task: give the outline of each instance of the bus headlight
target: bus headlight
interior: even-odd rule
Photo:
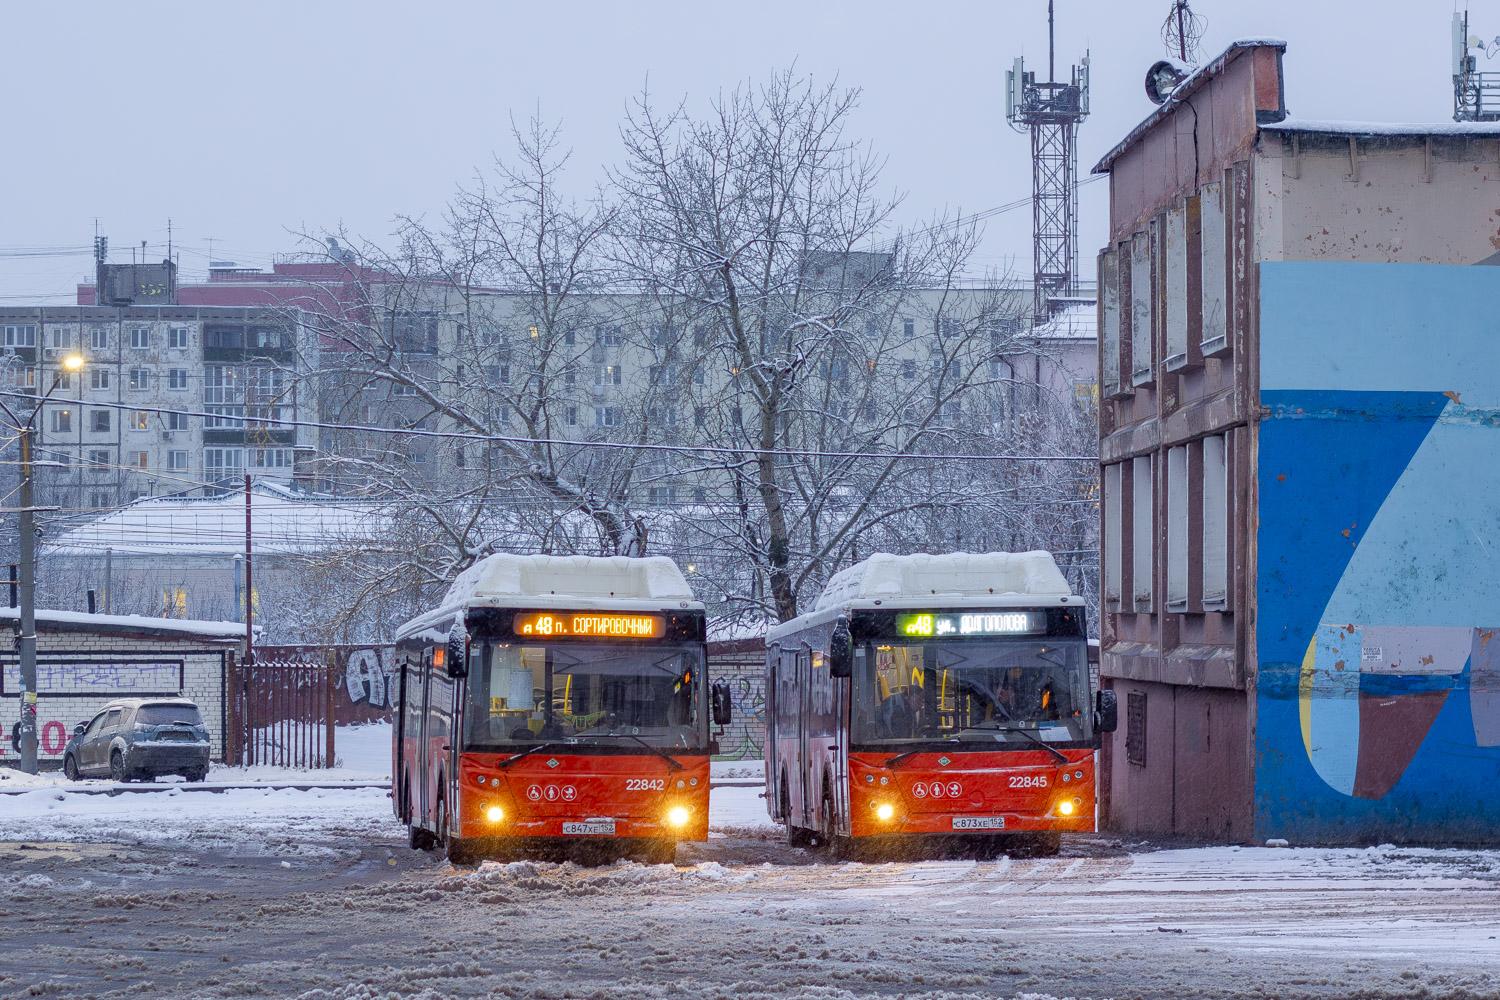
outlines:
[[[1075,808],[1072,802],[1068,801],[1061,801],[1057,807],[1057,812],[1063,816],[1069,816],[1073,814]]]
[[[494,823],[498,823],[502,821],[504,817],[503,810],[497,806],[491,806],[486,810],[485,815],[489,822]]]
[[[667,815],[667,819],[670,825],[680,827],[684,825],[688,822],[689,816],[688,810],[680,806],[671,808]]]
[[[894,815],[894,807],[888,803],[881,803],[876,808],[876,815],[879,820],[884,821],[889,821]]]

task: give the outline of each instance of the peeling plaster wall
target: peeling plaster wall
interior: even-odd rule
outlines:
[[[1259,248],[1261,260],[1334,261],[1397,263],[1475,264],[1500,251],[1500,138],[1395,136],[1353,137],[1358,161],[1351,160],[1350,135],[1266,130],[1260,136],[1255,164]]]

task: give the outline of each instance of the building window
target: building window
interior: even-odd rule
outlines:
[[[1188,492],[1188,446],[1177,446],[1167,449],[1166,490],[1166,568],[1165,597],[1167,610],[1186,611],[1188,595],[1188,547],[1189,543]]]
[[[140,410],[127,411],[125,430],[141,431],[150,430],[150,411]]]
[[[52,346],[55,348],[69,348],[73,346],[73,332],[71,328],[66,326],[54,327],[52,331]]]
[[[1202,444],[1203,450],[1202,521],[1203,527],[1202,562],[1202,600],[1206,608],[1216,610],[1223,607],[1228,595],[1227,554],[1228,532],[1228,488],[1225,435],[1205,437]]]
[[[36,347],[36,326],[32,324],[8,324],[3,326],[3,347]]]
[[[1152,383],[1154,370],[1153,329],[1152,247],[1155,240],[1157,223],[1153,219],[1150,231],[1134,232],[1130,245],[1131,313],[1130,317],[1131,343],[1130,355],[1132,360],[1131,386],[1144,386]]]
[[[168,430],[186,430],[188,426],[188,414],[177,412],[170,412],[165,415],[166,425]]]
[[[650,488],[649,494],[651,502],[655,504],[667,505],[676,503],[676,488],[672,486],[655,486]]]
[[[111,410],[105,410],[97,409],[90,411],[90,431],[97,433],[108,432],[111,428]]]
[[[1134,610],[1149,612],[1153,607],[1154,512],[1153,507],[1152,459],[1149,455],[1133,459],[1132,478],[1132,544],[1133,558],[1132,575]]]
[[[109,450],[97,449],[88,451],[88,463],[91,471],[97,474],[102,473],[111,465]]]
[[[704,428],[706,425],[706,407],[699,406],[694,408],[694,426],[697,428]]]
[[[671,346],[676,341],[675,329],[669,324],[653,324],[651,328],[651,345],[659,347]]]
[[[144,390],[149,387],[150,375],[150,370],[143,368],[133,368],[127,370],[127,387],[131,390]]]
[[[653,407],[648,409],[648,420],[652,425],[666,427],[675,427],[677,423],[677,416],[675,407]]]
[[[702,487],[695,487],[693,491],[693,502],[699,504],[703,504],[707,502],[707,496],[706,489]]]
[[[204,453],[204,477],[220,477],[243,473],[244,463],[243,449],[238,448],[205,448]]]
[[[618,407],[595,407],[595,427],[615,427],[622,425],[622,409]]]
[[[145,469],[149,467],[149,453],[145,451],[134,451],[127,453],[126,465],[133,469]]]
[[[1125,742],[1127,763],[1143,767],[1147,764],[1146,716],[1147,708],[1146,695],[1141,692],[1132,691],[1127,693],[1126,704],[1126,735]]]
[[[407,397],[417,396],[417,391],[414,385],[403,383],[393,383],[391,392],[392,396]]]
[[[595,384],[599,386],[616,385],[621,385],[622,379],[621,365],[604,365],[599,368]]]
[[[244,335],[243,328],[238,326],[216,326],[204,328],[203,337],[205,349],[241,349],[244,345]]]
[[[289,339],[281,328],[273,327],[253,327],[248,330],[248,346],[252,348],[274,350],[279,350],[287,346]]]
[[[95,367],[90,369],[90,384],[92,389],[97,390],[104,390],[110,388],[110,373],[108,369]]]
[[[434,354],[437,350],[439,317],[435,313],[419,312],[407,310],[394,310],[390,316],[390,330],[391,344],[403,353],[412,354]]]
[[[864,332],[866,339],[873,341],[879,339],[879,322],[873,318],[867,318],[864,322]]]
[[[907,359],[902,361],[902,378],[905,380],[914,380],[916,376],[916,362],[912,359]]]
[[[248,450],[250,468],[260,469],[284,469],[292,466],[292,455],[290,449],[256,448]]]
[[[167,459],[167,466],[169,470],[184,471],[188,469],[188,452],[185,450],[174,450],[168,452]]]
[[[35,389],[37,382],[35,368],[30,366],[22,367],[5,367],[5,385],[22,389]]]
[[[575,385],[576,381],[576,373],[570,369],[565,371],[563,377],[564,385],[570,387]]]
[[[915,334],[915,321],[911,318],[907,318],[903,320],[903,334],[906,339],[912,339]]]
[[[169,329],[169,347],[173,349],[185,349],[189,347],[189,329],[186,327],[174,327]]]
[[[499,385],[510,385],[510,365],[496,365],[488,367],[487,374],[492,384]]]
[[[67,390],[71,390],[71,374],[64,372],[54,374],[54,387],[58,389]]]
[[[67,409],[52,410],[52,432],[63,433],[71,432],[72,420],[72,411]]]
[[[188,382],[189,374],[188,370],[183,368],[172,368],[168,370],[168,390],[185,390],[189,388]]]
[[[185,619],[187,614],[187,593],[185,587],[164,587],[163,592],[163,601],[161,617],[170,618]]]
[[[576,331],[570,328],[565,330],[563,338],[565,345],[572,346],[576,345]]]
[[[93,350],[104,350],[108,348],[109,344],[109,332],[107,328],[92,328],[90,332],[90,345]]]
[[[130,334],[130,345],[132,349],[148,349],[150,346],[150,329],[146,327],[136,327],[131,329]]]
[[[607,325],[598,327],[596,331],[596,338],[598,343],[604,346],[618,346],[622,339],[620,325]]]
[[[566,426],[576,426],[577,422],[577,406],[567,406],[564,411],[564,422]]]
[[[112,499],[110,493],[102,491],[94,491],[90,493],[90,506],[94,509],[103,509],[112,506]]]

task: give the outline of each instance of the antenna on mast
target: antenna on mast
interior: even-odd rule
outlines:
[[[1049,56],[1049,80],[1044,83],[1036,81],[1036,73],[1024,71],[1024,58],[1016,58],[1006,77],[1007,118],[1013,126],[1030,132],[1033,164],[1033,254],[1034,322],[1042,323],[1050,316],[1050,300],[1055,296],[1066,296],[1075,293],[1079,268],[1077,236],[1078,185],[1076,128],[1089,114],[1089,54],[1071,68],[1069,83],[1055,80],[1055,23],[1054,0],[1048,0]]]
[[[1169,57],[1175,58],[1186,64],[1196,64],[1200,58],[1199,47],[1206,28],[1206,20],[1191,10],[1188,0],[1173,0],[1172,6],[1162,25],[1162,39]]]

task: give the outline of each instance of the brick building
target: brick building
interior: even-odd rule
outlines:
[[[224,759],[226,723],[226,677],[230,659],[243,656],[245,627],[240,623],[94,615],[42,610],[36,611],[37,634],[37,692],[38,756],[44,765],[60,766],[62,751],[76,724],[90,720],[109,700],[124,697],[186,697],[198,704],[211,736],[213,760]],[[13,644],[7,643],[0,651],[0,729],[6,736],[0,743],[0,765],[17,760],[8,736],[19,719],[19,664]],[[0,608],[0,629],[18,630],[20,617],[16,608]]]

